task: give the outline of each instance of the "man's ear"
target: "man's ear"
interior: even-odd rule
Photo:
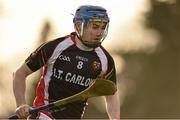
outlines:
[[[75,24],[75,26],[78,32],[79,31],[81,30],[81,22],[79,21],[78,20]]]

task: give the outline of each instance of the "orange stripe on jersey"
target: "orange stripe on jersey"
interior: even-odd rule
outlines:
[[[114,68],[112,68],[110,72],[105,74],[105,79],[107,79],[108,78],[110,74],[112,74]]]
[[[44,68],[43,66],[43,74],[40,81],[39,81],[36,91],[36,97],[33,104],[33,107],[35,107],[39,106],[44,105],[44,95],[45,97],[44,92],[45,86],[44,77],[46,74],[47,70],[47,66],[46,64]]]

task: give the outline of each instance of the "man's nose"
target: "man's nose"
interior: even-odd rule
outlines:
[[[103,32],[103,30],[102,29],[98,29],[97,34],[97,36],[102,36]]]

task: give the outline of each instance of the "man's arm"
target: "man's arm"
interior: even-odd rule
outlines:
[[[110,119],[120,119],[120,103],[118,91],[113,95],[109,96],[105,96],[106,108],[108,115]]]
[[[26,86],[26,78],[29,74],[33,73],[32,72],[25,63],[21,65],[13,74],[13,90],[16,102],[17,110],[16,108],[16,113],[20,119],[21,118],[27,116],[30,108],[27,104],[26,106],[25,94]]]

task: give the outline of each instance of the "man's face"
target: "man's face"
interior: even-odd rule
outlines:
[[[106,28],[107,22],[97,21],[92,21],[88,22],[88,23],[86,28],[84,28],[82,36],[82,39],[85,43],[90,44],[95,44],[100,42],[102,38],[103,36],[104,38],[104,33]]]

